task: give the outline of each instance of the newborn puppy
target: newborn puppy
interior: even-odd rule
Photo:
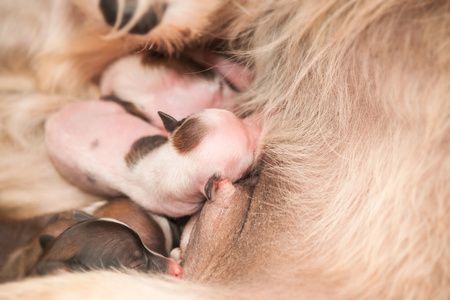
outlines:
[[[208,193],[211,178],[222,177],[234,181],[240,178],[255,162],[260,128],[249,119],[241,120],[229,111],[214,109],[202,109],[210,107],[224,107],[233,94],[229,86],[223,83],[228,78],[225,74],[229,72],[240,78],[250,78],[250,72],[240,68],[236,71],[224,62],[223,57],[191,53],[191,60],[176,61],[141,55],[125,57],[113,64],[105,71],[101,80],[100,89],[104,99],[114,101],[96,101],[77,103],[66,107],[49,119],[46,125],[46,142],[49,154],[59,172],[71,183],[89,192],[105,196],[119,196],[124,194],[153,212],[174,217],[189,215],[198,211]],[[217,67],[217,73],[207,71],[198,64],[210,64],[212,60]],[[160,113],[161,120],[157,113],[162,110],[166,113]],[[188,115],[188,119],[177,120]]]
[[[46,142],[49,154],[57,169],[68,181],[89,192],[107,196],[119,196],[124,194],[147,209],[159,214],[178,217],[192,214],[199,210],[208,194],[208,182],[213,178],[226,178],[233,182],[242,177],[256,162],[258,154],[258,141],[261,129],[252,119],[239,119],[231,112],[219,109],[207,109],[179,121],[165,114],[161,114],[169,135],[164,131],[130,114],[121,106],[113,102],[89,101],[68,105],[49,119],[46,125]]]
[[[100,92],[103,99],[116,99],[132,107],[133,112],[139,111],[140,116],[159,128],[163,129],[163,125],[156,111],[163,111],[175,118],[180,119],[207,108],[224,108],[228,106],[235,93],[221,76],[214,72],[201,66],[189,59],[167,59],[150,55],[134,54],[120,59],[114,63],[103,73],[100,84]]]
[[[44,251],[30,274],[31,275],[43,275],[63,271],[83,271],[97,269],[116,269],[125,268],[134,269],[147,272],[162,272],[176,277],[180,277],[182,272],[181,267],[172,260],[150,250],[145,246],[137,233],[127,225],[116,220],[99,218],[80,222],[70,227],[55,238],[49,235],[42,235],[39,240]]]
[[[65,238],[59,238],[64,231],[80,222],[102,218],[112,218],[124,223],[135,231],[146,248],[163,255],[167,256],[172,249],[178,246],[180,235],[180,229],[165,218],[151,214],[135,203],[126,198],[119,198],[97,203],[91,207],[86,208],[85,211],[70,211],[52,215],[47,215],[25,220],[18,220],[10,223],[11,229],[1,227],[6,231],[12,231],[17,228],[30,227],[26,224],[34,224],[41,223],[40,228],[35,228],[33,236],[21,246],[17,247],[9,256],[0,272],[0,282],[18,279],[31,274],[38,274],[51,272],[58,270],[70,270],[63,261],[42,264],[39,273],[36,269],[37,262],[41,260],[45,248],[49,253],[50,241],[58,241],[57,246],[51,252],[51,257],[44,260],[48,262],[50,258],[58,255],[57,251],[64,251],[65,247],[76,242],[69,239],[76,236],[64,233]],[[83,232],[84,236],[76,237],[78,246],[82,244],[87,248],[106,247],[106,243],[120,243],[121,236],[110,229],[107,236],[94,238],[87,235],[91,229],[83,229],[76,232]],[[154,258],[159,265],[167,263],[170,268],[168,273],[176,271],[174,266],[170,267],[173,262],[161,261],[160,256],[146,253],[146,258]],[[108,259],[109,254],[105,252],[105,258],[97,256],[91,256],[93,260]],[[20,236],[22,232],[15,230],[15,235]],[[118,257],[120,262],[122,258],[127,261],[123,255]],[[119,227],[118,232],[124,232],[123,228]],[[123,264],[128,267],[133,267],[129,264]],[[158,271],[154,267],[151,271]],[[128,238],[133,238],[134,233]],[[82,250],[79,246],[78,252]],[[5,241],[6,244],[12,241]],[[136,245],[140,244],[135,240]]]

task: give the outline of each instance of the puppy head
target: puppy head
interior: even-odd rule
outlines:
[[[44,235],[39,238],[44,251],[31,274],[42,275],[68,271],[82,271],[98,269],[120,269],[124,268],[133,269],[146,272],[155,272],[166,273],[177,277],[181,276],[181,267],[171,260],[151,251],[145,247],[137,233],[132,229],[123,223],[110,219],[93,219],[78,223],[65,230],[62,234],[55,238],[49,235]]]

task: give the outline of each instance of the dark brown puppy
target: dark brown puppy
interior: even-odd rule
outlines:
[[[163,270],[177,277],[182,273],[171,261],[158,255],[168,256],[172,248],[177,246],[180,238],[180,231],[179,227],[165,218],[149,213],[141,207],[127,199],[120,198],[111,200],[94,209],[91,215],[82,211],[70,211],[52,215],[46,215],[35,218],[23,220],[13,220],[2,222],[2,236],[6,233],[12,233],[2,239],[5,245],[9,245],[8,251],[3,251],[0,264],[0,282],[22,278],[29,275],[47,274],[58,270],[67,271],[78,269],[83,269],[82,264],[86,264],[92,268],[96,268],[99,264],[105,267],[111,267],[119,262],[125,267],[134,267],[126,256],[134,244],[142,260],[152,257],[157,265],[167,265],[166,269],[152,267],[151,271]],[[95,233],[92,225],[77,226],[71,229],[80,222],[98,220],[98,218],[108,218],[120,221],[120,226],[109,224],[100,236]],[[123,236],[130,242],[129,249],[122,247]],[[76,260],[79,264],[64,261],[70,256],[77,257]],[[108,249],[109,245],[114,248],[121,249],[119,255],[114,256],[115,249]],[[28,238],[20,241],[15,238],[19,236],[24,236],[25,232]],[[91,260],[99,260],[92,265]],[[146,267],[140,265],[138,269]],[[33,227],[32,232],[28,228]],[[147,263],[148,268],[152,266]]]
[[[100,219],[95,218],[74,224],[56,238],[49,235],[40,235],[40,243],[44,252],[29,275],[44,275],[62,271],[84,271],[98,269],[118,269],[125,268],[148,272],[157,272],[166,273],[177,277],[181,277],[181,267],[172,260],[150,250],[145,246],[137,233],[127,225],[114,219]]]

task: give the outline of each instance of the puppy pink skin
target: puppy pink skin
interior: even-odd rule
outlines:
[[[121,192],[116,181],[122,181],[126,185],[126,174],[129,170],[123,158],[130,149],[130,145],[138,139],[144,136],[162,135],[167,136],[166,132],[147,123],[138,118],[130,116],[120,105],[111,102],[87,101],[68,105],[49,119],[46,125],[46,143],[49,155],[60,173],[71,183],[89,192],[111,196],[119,196]]]
[[[125,112],[119,105],[108,102],[85,102],[68,106],[48,121],[46,131],[47,144],[50,155],[63,176],[76,185],[89,191],[112,196],[122,193],[146,208],[156,213],[176,217],[193,214],[201,208],[205,199],[205,185],[212,176],[236,181],[253,165],[256,160],[260,127],[256,126],[238,118],[229,111],[217,109],[208,109],[191,116],[169,136],[169,142],[159,146],[131,164],[127,164],[125,158],[136,141],[145,136],[165,134],[158,129]],[[186,132],[199,133],[199,127],[186,127],[192,123],[200,125],[203,135],[196,145],[187,151],[180,146]]]
[[[253,82],[254,78],[254,73],[250,68],[234,62],[230,59],[222,55],[215,54],[210,52],[202,51],[191,51],[187,53],[188,56],[197,62],[213,70],[221,76],[236,89],[240,91],[247,89],[249,85]]]
[[[210,76],[201,76],[206,71],[191,71],[184,68],[182,64],[163,65],[159,63],[143,62],[143,55],[132,55],[123,58],[114,63],[103,73],[100,86],[100,91],[103,96],[113,95],[125,101],[133,103],[147,118],[151,123],[160,128],[164,128],[157,112],[162,111],[178,119],[207,108],[224,108],[235,93],[221,78],[208,71]]]
[[[202,206],[205,199],[205,185],[211,177],[225,178],[233,182],[237,180],[256,163],[259,151],[258,144],[261,128],[258,126],[238,118],[231,112],[219,109],[207,109],[192,115],[169,137],[169,143],[161,147],[157,157],[149,156],[136,165],[133,173],[135,182],[140,183],[129,191],[129,196],[134,200],[153,211],[175,217],[195,214]],[[176,145],[176,141],[179,137],[183,127],[194,119],[200,120],[202,124],[207,124],[206,133],[199,144],[191,151],[181,154]],[[146,200],[151,193],[154,197],[155,202],[151,208]],[[198,132],[198,127],[192,130]]]

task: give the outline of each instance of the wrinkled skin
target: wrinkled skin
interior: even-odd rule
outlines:
[[[184,270],[184,278],[188,280],[201,281],[214,281],[215,278],[219,278],[224,275],[220,273],[220,266],[229,254],[235,244],[240,237],[244,228],[250,203],[250,197],[251,188],[243,185],[234,185],[227,179],[216,181],[213,189],[211,201],[206,202],[201,212],[190,220],[187,226],[193,226],[190,232],[183,232],[182,247],[187,247],[181,251]],[[220,235],[216,234],[220,231]]]

